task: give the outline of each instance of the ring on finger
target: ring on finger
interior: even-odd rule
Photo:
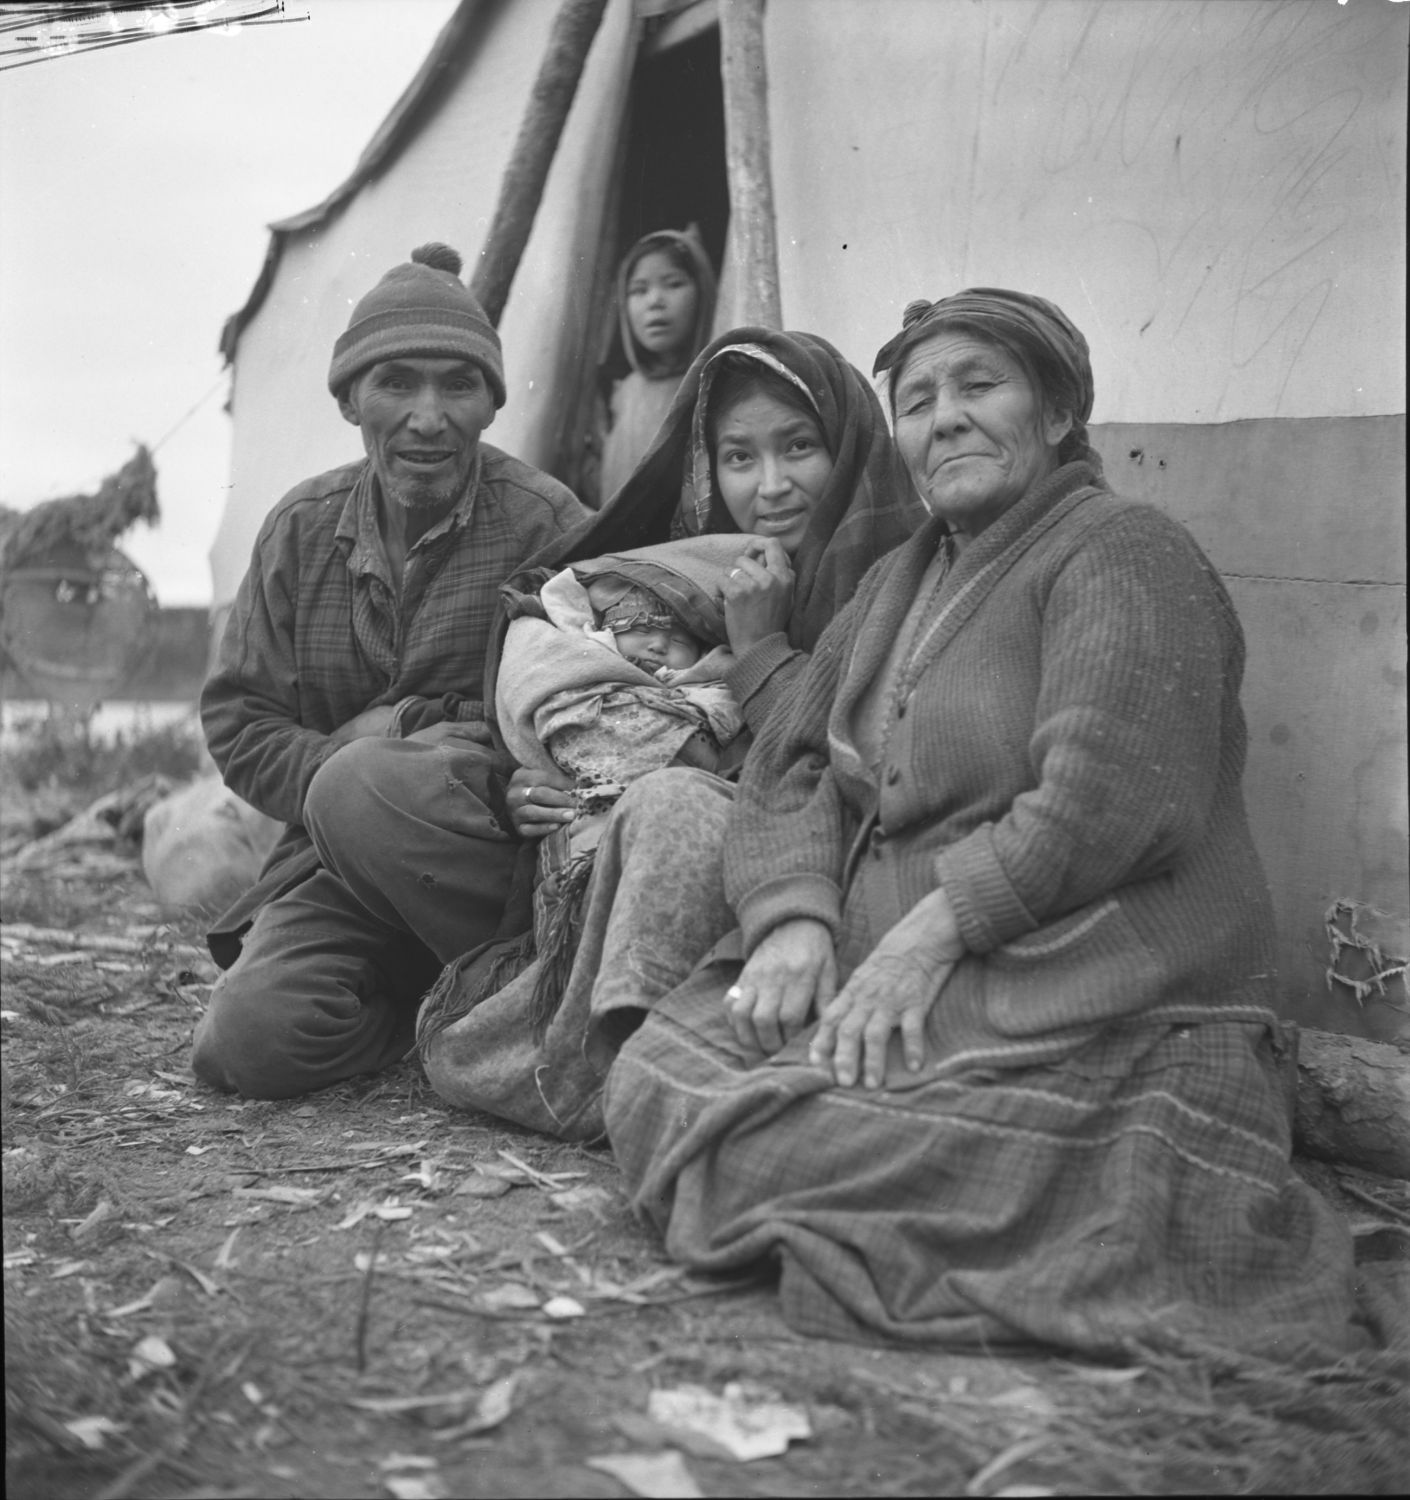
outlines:
[[[736,1001],[741,1001],[744,997],[744,988],[737,984],[730,987],[726,992],[726,999]]]
[[[739,568],[735,568],[729,573],[728,577],[732,579],[740,575],[743,570]]]
[[[526,806],[534,800],[534,794],[537,788],[531,785],[527,787],[524,793],[523,805]]]

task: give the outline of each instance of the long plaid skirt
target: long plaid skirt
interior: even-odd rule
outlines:
[[[770,1060],[742,1053],[725,1019],[720,996],[738,966],[707,963],[656,1007],[622,1049],[608,1077],[604,1106],[608,1133],[638,1211],[657,1223],[672,1257],[703,1271],[724,1271],[774,1256],[780,1264],[782,1312],[805,1334],[970,1347],[1037,1342],[1112,1357],[1143,1347],[1235,1346],[1285,1358],[1357,1347],[1353,1259],[1348,1231],[1323,1200],[1290,1171],[1286,1047],[1274,1018],[1189,1024],[1125,1023],[1041,1066],[995,1066],[908,1086],[843,1089],[806,1061],[808,1031]]]

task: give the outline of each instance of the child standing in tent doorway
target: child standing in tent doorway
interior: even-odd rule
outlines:
[[[709,336],[714,311],[715,277],[698,230],[692,223],[685,231],[659,230],[646,235],[632,246],[620,266],[617,281],[618,326],[610,355],[600,368],[601,390],[579,482],[580,498],[597,507],[610,498],[632,473],[657,432],[684,373]],[[614,381],[611,376],[625,364],[627,371]]]

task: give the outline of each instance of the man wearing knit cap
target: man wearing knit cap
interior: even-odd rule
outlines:
[[[503,812],[504,757],[491,751],[481,684],[498,588],[525,560],[587,514],[564,485],[480,440],[506,396],[500,337],[459,277],[461,257],[446,245],[422,246],[362,298],[334,349],[327,383],[345,418],[360,430],[366,457],[298,485],[268,514],[200,702],[207,742],[227,784],[247,802],[287,825],[259,880],[210,932],[210,949],[225,971],[196,1032],[193,1066],[209,1084],[257,1097],[290,1097],[391,1064],[412,1046],[417,1002],[446,959],[413,934],[392,909],[370,910],[318,856],[304,825],[308,791],[322,765],[371,739],[401,741],[391,750],[444,757],[448,825],[475,838],[472,867],[446,871],[420,870],[417,849],[366,852],[416,870],[422,883],[453,877],[464,920],[452,953],[495,937],[522,850]],[[359,808],[339,809],[355,833]]]

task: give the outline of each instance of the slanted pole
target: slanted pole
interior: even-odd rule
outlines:
[[[498,325],[538,208],[551,164],[607,0],[564,0],[552,25],[548,45],[522,118],[520,128],[502,180],[496,210],[470,286],[492,323]]]
[[[731,207],[730,232],[737,290],[736,314],[738,322],[782,329],[774,199],[772,185],[763,20],[764,0],[720,0],[719,17],[728,187]]]

